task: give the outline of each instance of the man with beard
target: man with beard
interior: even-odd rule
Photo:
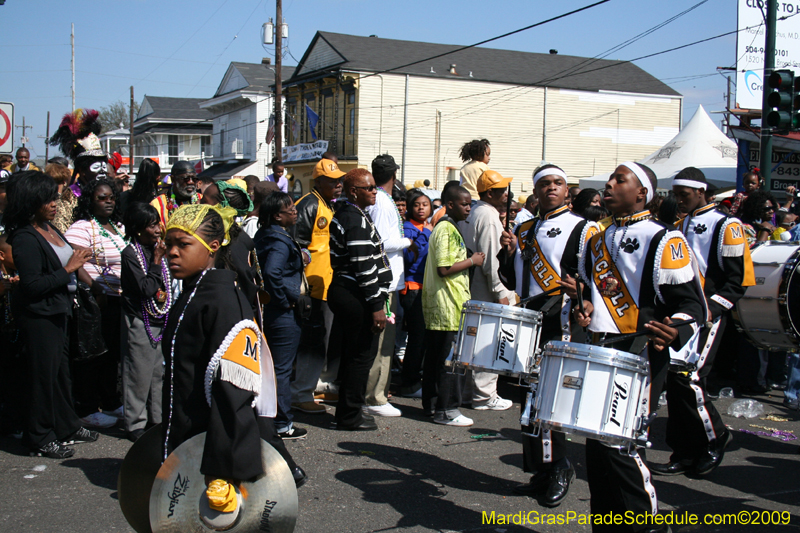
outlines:
[[[172,213],[179,207],[183,205],[199,203],[200,195],[197,191],[197,175],[194,167],[189,161],[178,161],[171,167],[171,176],[172,184],[160,195],[154,199],[151,203],[158,211],[162,224],[166,225]]]

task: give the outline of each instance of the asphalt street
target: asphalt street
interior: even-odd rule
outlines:
[[[347,434],[333,430],[333,407],[324,415],[297,415],[295,423],[310,430],[307,439],[288,442],[291,453],[308,474],[311,480],[299,490],[300,511],[295,532],[503,532],[530,531],[542,532],[591,531],[590,527],[573,521],[568,525],[510,525],[486,523],[488,517],[520,513],[535,520],[538,513],[589,513],[589,498],[582,438],[571,438],[568,453],[578,472],[569,496],[560,507],[552,511],[538,505],[534,499],[514,495],[510,488],[530,477],[523,472],[517,404],[505,412],[462,410],[476,421],[472,428],[457,428],[438,425],[423,414],[419,400],[396,398],[392,400],[404,412],[401,418],[378,419],[379,431]],[[733,399],[719,399],[715,403],[735,435],[722,466],[704,480],[684,477],[653,477],[662,510],[698,514],[747,512],[751,522],[768,517],[766,511],[789,520],[789,525],[698,525],[674,526],[673,531],[723,531],[727,532],[800,531],[799,440],[785,441],[773,436],[751,434],[740,431],[766,432],[761,426],[800,435],[800,413],[782,407],[782,393],[758,396],[771,420],[734,418],[724,414]],[[75,457],[61,461],[29,457],[17,440],[7,437],[0,438],[0,532],[88,532],[131,531],[117,505],[117,471],[130,445],[119,429],[105,430],[97,443],[77,445]],[[652,449],[646,453],[649,460],[666,463],[669,453],[663,442],[667,407],[662,407],[651,431]],[[516,399],[519,391],[507,382],[501,384],[501,395]]]

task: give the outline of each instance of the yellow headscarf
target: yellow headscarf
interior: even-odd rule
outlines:
[[[215,211],[221,216],[225,231],[224,239],[221,246],[229,245],[230,239],[229,229],[234,222],[236,214],[236,210],[231,207],[226,207],[212,206],[204,204],[192,204],[190,205],[183,205],[173,212],[169,219],[166,230],[174,229],[178,229],[187,233],[198,239],[209,251],[213,253],[213,251],[205,239],[198,234],[197,230],[200,226],[207,215],[209,211]]]

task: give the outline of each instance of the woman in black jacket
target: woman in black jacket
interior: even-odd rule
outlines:
[[[82,427],[73,407],[68,359],[68,324],[72,311],[72,294],[76,289],[76,272],[90,257],[90,250],[72,249],[59,230],[51,225],[56,213],[57,187],[54,179],[38,171],[27,171],[15,175],[8,185],[8,205],[3,218],[20,278],[18,296],[15,303],[29,374],[28,416],[26,432],[26,440],[32,455],[61,459],[72,456],[75,452],[65,444],[96,441],[99,435]]]
[[[264,307],[264,333],[273,358],[277,385],[278,410],[275,420],[276,431],[283,439],[299,439],[307,434],[306,428],[292,427],[290,378],[301,336],[301,328],[295,307],[300,294],[304,264],[301,248],[286,231],[296,224],[298,214],[291,197],[284,192],[275,192],[265,199],[259,209],[259,229],[255,237],[256,252],[262,269],[264,288],[270,295],[270,300]]]

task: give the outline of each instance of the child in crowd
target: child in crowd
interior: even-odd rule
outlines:
[[[19,281],[13,259],[11,246],[7,241],[7,235],[0,235],[0,275],[2,279],[0,283],[0,311],[2,318],[0,325],[0,380],[0,435],[11,434],[16,437],[21,437],[25,422],[24,409],[19,400],[25,397],[24,386],[25,377],[24,364],[21,353],[19,339],[19,332],[16,326],[11,305],[12,298]]]
[[[422,407],[430,413],[433,396],[437,398],[434,415],[434,422],[454,426],[471,426],[473,421],[460,413],[462,381],[459,375],[448,373],[445,364],[458,331],[462,304],[470,299],[469,278],[469,268],[482,265],[486,255],[479,252],[468,258],[465,242],[456,224],[466,219],[470,212],[471,200],[469,191],[460,185],[449,188],[443,200],[446,213],[435,227],[428,242],[428,259],[423,279],[422,296],[423,314],[426,326],[426,352],[424,360]]]
[[[163,259],[166,249],[162,239],[162,231],[158,212],[153,206],[140,202],[132,202],[125,213],[125,228],[130,244],[122,251],[122,335],[121,339],[122,391],[124,410],[124,426],[130,441],[136,441],[149,426],[161,423],[162,386],[164,371],[161,343],[164,323],[169,314],[172,296],[168,289],[171,285],[171,277]]]
[[[232,208],[196,204],[179,207],[172,215],[166,228],[166,255],[171,275],[183,281],[183,291],[173,305],[165,326],[162,347],[165,363],[165,375],[163,391],[163,458],[185,441],[205,430],[206,436],[200,470],[209,480],[207,492],[211,508],[220,511],[235,512],[237,501],[234,486],[243,480],[250,480],[264,474],[260,444],[262,438],[275,447],[288,463],[298,484],[305,480],[305,474],[295,465],[275,431],[272,421],[276,410],[274,379],[263,379],[262,375],[273,376],[271,359],[261,349],[263,341],[250,303],[236,284],[237,273],[224,267],[230,264],[230,231],[236,211]]]
[[[431,201],[420,189],[410,189],[407,198],[407,204],[410,208],[407,213],[407,221],[403,224],[404,236],[411,239],[417,244],[417,252],[412,252],[410,248],[404,249],[405,277],[405,285],[400,291],[407,341],[402,369],[401,395],[408,397],[422,397],[420,378],[424,350],[425,322],[423,318],[421,292],[426,260],[428,253],[428,243],[433,227],[427,220],[431,214]]]

